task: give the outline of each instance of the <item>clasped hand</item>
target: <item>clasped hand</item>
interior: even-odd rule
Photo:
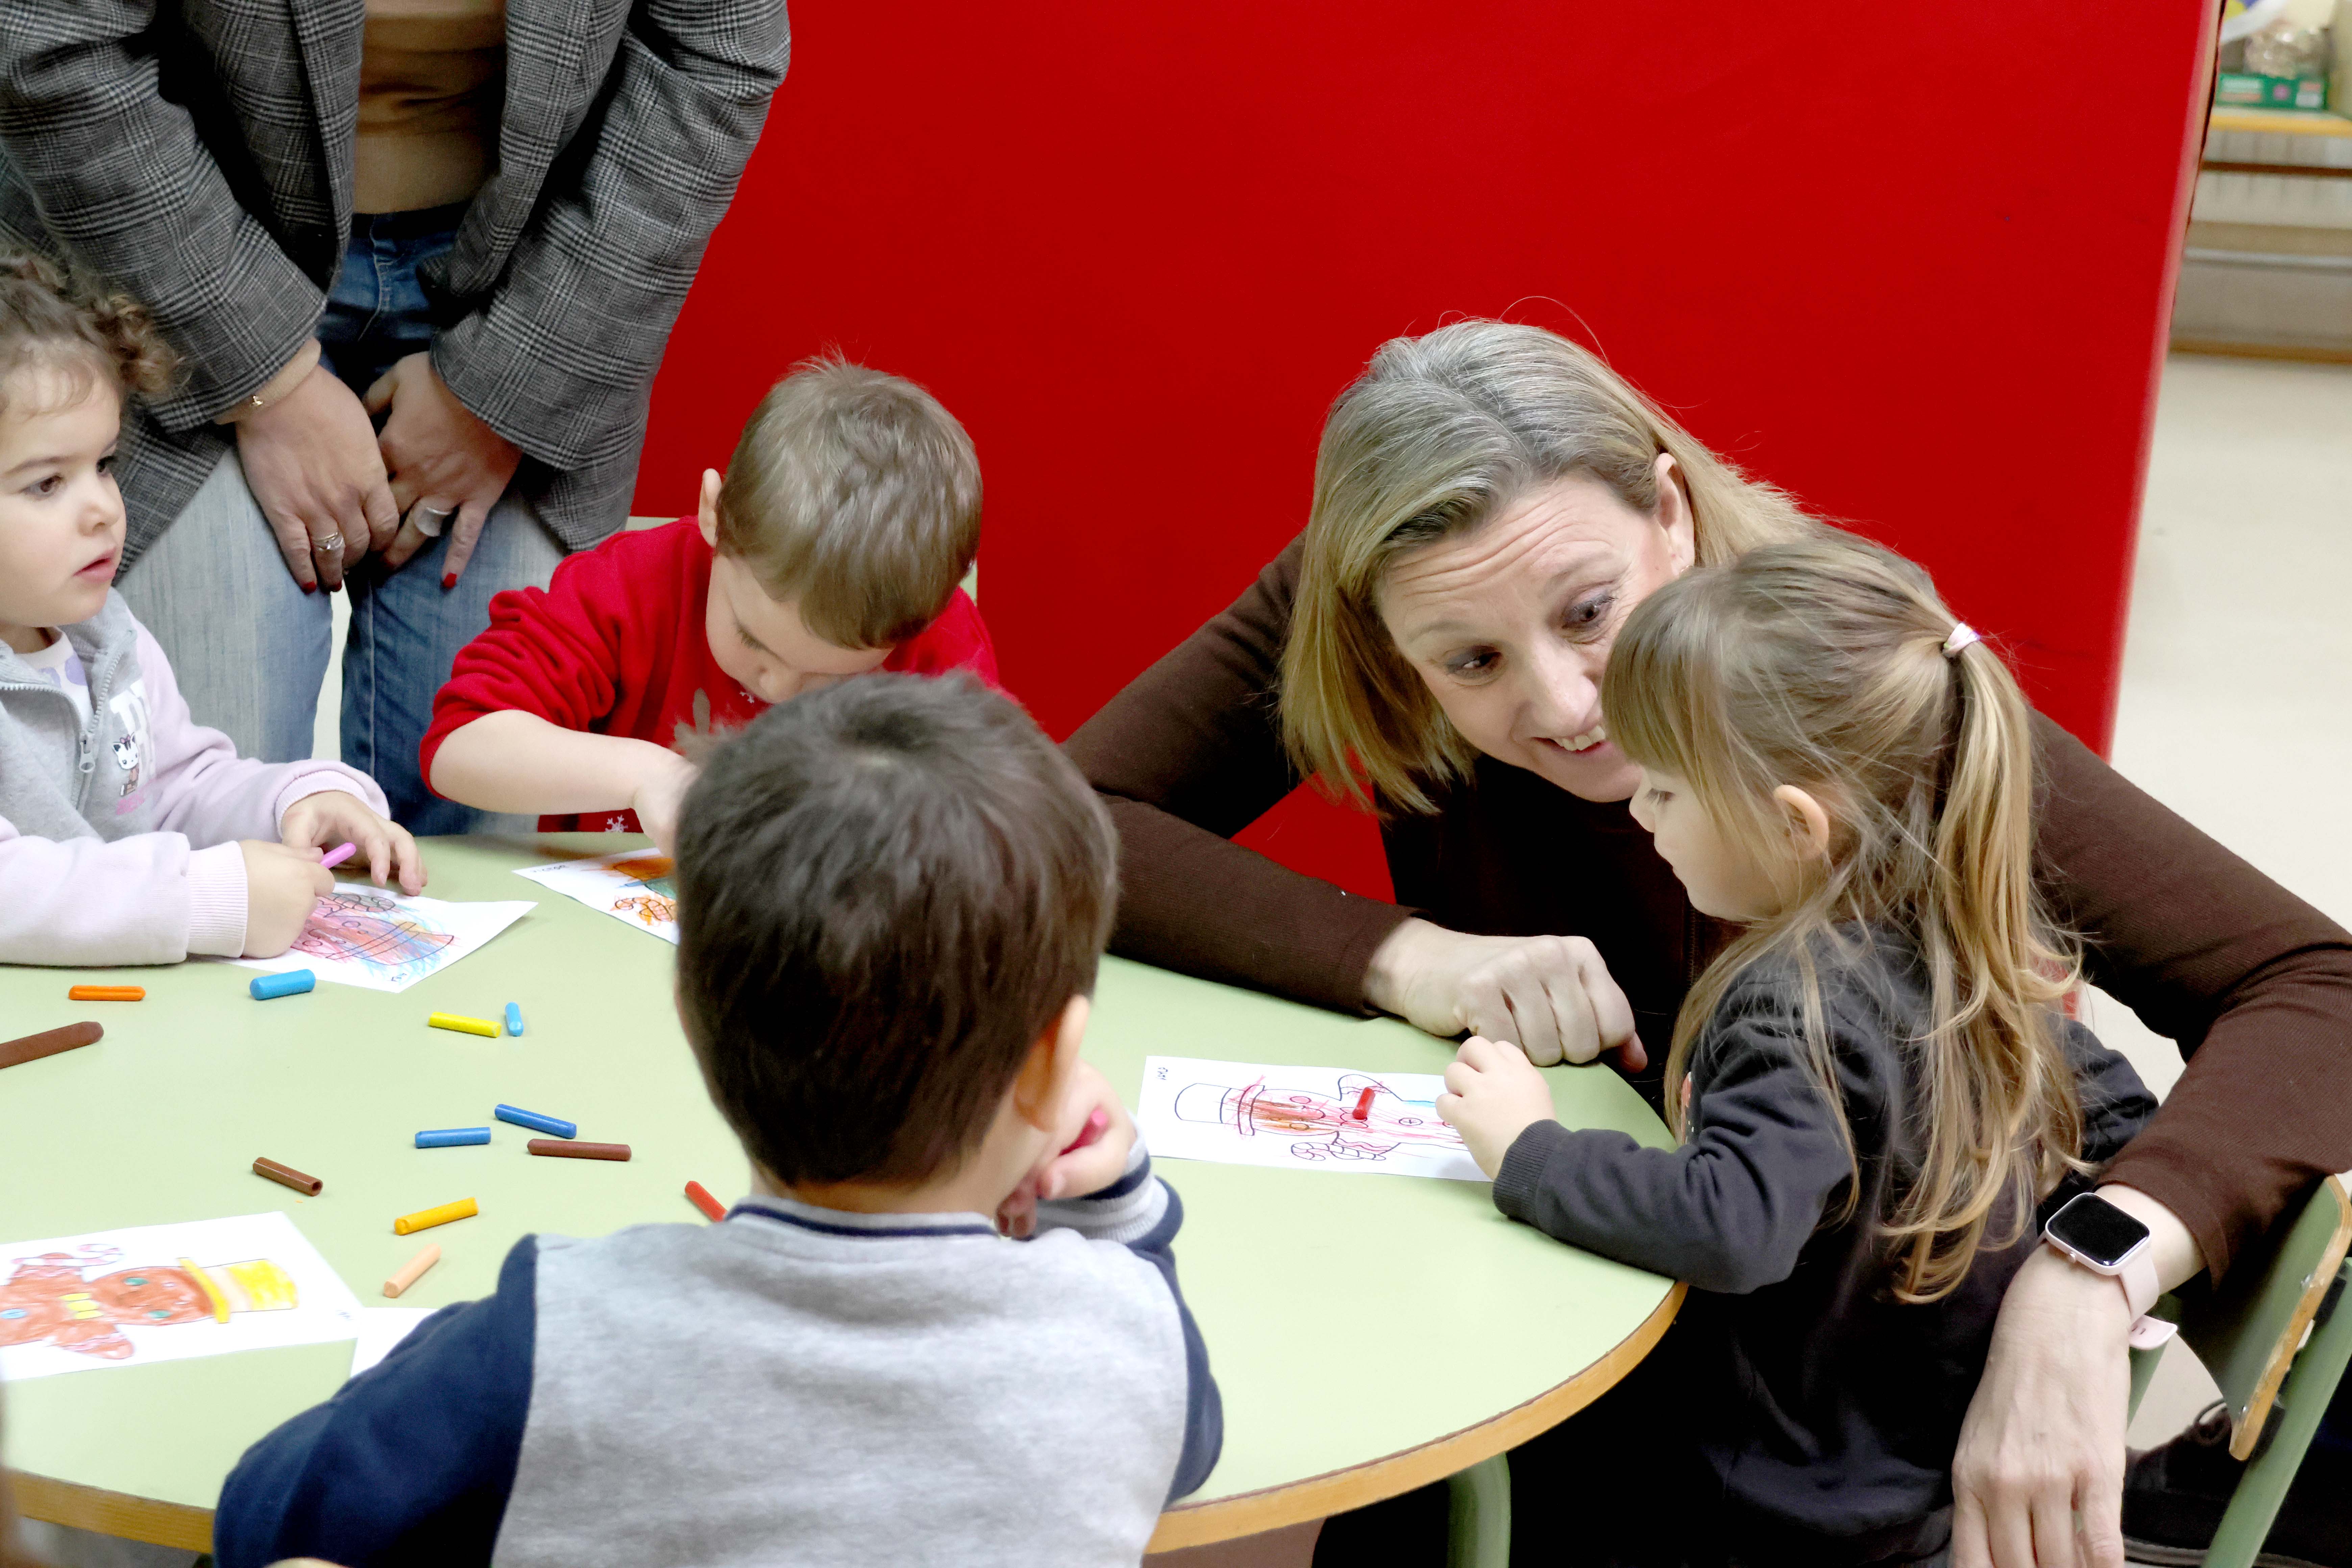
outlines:
[[[236,421],[239,456],[247,485],[272,530],[291,574],[306,588],[341,589],[349,570],[372,549],[382,552],[387,570],[402,566],[429,538],[407,518],[417,501],[454,512],[443,584],[453,586],[473,552],[489,512],[514,476],[521,453],[462,405],[439,376],[425,353],[403,357],[370,388],[363,404],[322,363],[283,398]],[[385,416],[380,437],[372,426],[371,414]]]
[[[1103,1074],[1091,1065],[1081,1061],[1072,1069],[1045,1153],[1017,1188],[1000,1205],[996,1217],[1000,1232],[1024,1239],[1034,1233],[1037,1204],[1096,1193],[1118,1181],[1125,1172],[1138,1136],[1132,1119]],[[1089,1137],[1089,1128],[1097,1110],[1103,1117],[1100,1131]]]

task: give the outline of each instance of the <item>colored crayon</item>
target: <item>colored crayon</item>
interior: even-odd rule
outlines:
[[[319,864],[321,869],[331,869],[344,862],[356,853],[357,846],[352,842],[346,842],[324,855]]]
[[[436,1012],[429,1015],[427,1026],[436,1028],[491,1037],[496,1037],[499,1033],[499,1026],[487,1020],[462,1016]]]
[[[308,968],[283,973],[258,976],[250,983],[249,993],[256,999],[269,999],[310,992],[316,987],[315,973]]]
[[[94,1021],[82,1021],[0,1043],[0,1068],[12,1067],[95,1043],[103,1037],[102,1026]]]
[[[425,1149],[488,1144],[491,1140],[491,1129],[481,1127],[419,1131],[415,1136],[415,1148]]]
[[[1369,1119],[1369,1110],[1375,1097],[1375,1088],[1367,1085],[1360,1092],[1352,1112],[1352,1119],[1360,1122],[1367,1122]]]
[[[628,1144],[574,1141],[562,1139],[536,1138],[528,1141],[527,1150],[532,1155],[552,1156],[626,1162],[631,1158],[631,1150]]]
[[[505,1005],[504,1017],[506,1032],[509,1037],[520,1037],[524,1031],[524,1026],[520,1007],[518,1003],[510,1002]]]
[[[479,1212],[476,1199],[469,1197],[399,1217],[394,1224],[394,1234],[404,1235],[477,1215]]]
[[[688,1181],[685,1186],[685,1194],[710,1221],[719,1222],[725,1218],[727,1210],[699,1182]]]
[[[1092,1110],[1085,1126],[1076,1138],[1060,1152],[1065,1154],[1087,1147],[1099,1141],[1108,1129],[1109,1119],[1107,1110],[1098,1106]]]
[[[496,1119],[568,1141],[577,1136],[577,1123],[499,1103],[494,1110]]]
[[[394,1275],[386,1280],[383,1288],[383,1295],[387,1298],[398,1298],[441,1258],[441,1251],[437,1245],[428,1244]]]
[[[85,984],[69,987],[68,999],[78,1001],[103,1001],[133,1002],[143,1000],[145,994],[143,987],[132,985],[104,985]]]
[[[317,1195],[322,1191],[323,1184],[321,1180],[269,1159],[257,1156],[252,1166],[253,1173],[310,1195]]]

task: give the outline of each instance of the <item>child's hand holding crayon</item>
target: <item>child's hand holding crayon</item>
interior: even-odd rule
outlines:
[[[288,807],[279,822],[282,845],[305,853],[315,864],[325,852],[348,841],[357,847],[357,857],[366,862],[368,875],[377,887],[386,886],[388,877],[396,874],[403,891],[413,896],[422,891],[426,880],[421,856],[410,833],[376,814],[356,796],[342,791],[329,791],[305,795]]]
[[[1114,1184],[1124,1173],[1138,1135],[1130,1116],[1105,1077],[1092,1065],[1080,1061],[1072,1071],[1055,1131],[1037,1166],[998,1208],[998,1227],[1006,1235],[1024,1238],[1034,1233],[1036,1203],[1084,1196]]]
[[[1512,1143],[1530,1124],[1556,1119],[1549,1084],[1518,1046],[1474,1036],[1465,1041],[1444,1075],[1447,1091],[1435,1100],[1436,1113],[1460,1133],[1476,1163],[1491,1178],[1496,1175]]]

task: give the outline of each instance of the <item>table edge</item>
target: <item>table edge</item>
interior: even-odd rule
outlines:
[[[1175,1505],[1163,1512],[1146,1552],[1159,1552],[1234,1540],[1363,1507],[1446,1478],[1526,1441],[1582,1409],[1622,1379],[1662,1339],[1686,1295],[1686,1284],[1675,1280],[1655,1309],[1623,1339],[1580,1373],[1539,1395],[1466,1428],[1365,1464],[1210,1501]]]
[[[163,1501],[62,1480],[26,1471],[11,1470],[5,1473],[20,1513],[26,1518],[129,1540],[204,1553],[212,1552],[213,1510]]]
[[[1619,1381],[1655,1346],[1678,1311],[1688,1288],[1677,1280],[1646,1318],[1607,1352],[1574,1377],[1488,1420],[1379,1460],[1209,1502],[1179,1505],[1164,1511],[1146,1550],[1155,1552],[1233,1540],[1359,1508],[1436,1481],[1525,1441],[1585,1407]],[[9,1471],[18,1508],[26,1518],[200,1553],[212,1551],[213,1510],[117,1492],[24,1471]]]

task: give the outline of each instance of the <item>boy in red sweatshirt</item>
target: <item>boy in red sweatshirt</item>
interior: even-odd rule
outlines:
[[[724,477],[706,469],[697,514],[651,531],[623,532],[561,564],[548,588],[504,591],[490,601],[491,626],[458,654],[420,749],[420,771],[437,795],[489,811],[541,813],[541,830],[645,831],[669,850],[677,806],[696,771],[674,747],[683,735],[741,727],[774,702],[876,669],[928,674],[966,668],[995,686],[993,648],[974,604],[958,586],[977,552],[982,491],[976,457],[961,425],[920,386],[864,367],[828,358],[804,363],[772,388],[747,425]]]

